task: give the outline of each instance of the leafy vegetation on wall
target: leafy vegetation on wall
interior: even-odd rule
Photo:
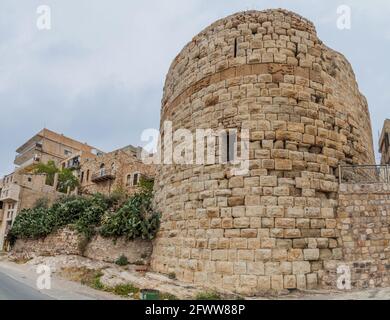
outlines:
[[[59,169],[56,166],[54,161],[50,161],[46,164],[42,163],[35,164],[32,170],[33,174],[42,174],[46,175],[46,184],[52,186],[54,185],[55,174],[57,173]]]
[[[57,167],[53,161],[49,161],[47,164],[41,163],[35,165],[31,171],[35,174],[42,174],[46,175],[46,185],[54,186],[55,175],[58,174],[58,181],[57,190],[60,192],[65,193],[69,190],[73,191],[77,187],[79,187],[79,181],[77,177],[73,174],[73,170],[66,168],[61,169]]]
[[[103,237],[113,237],[115,238],[124,236],[129,240],[138,238],[147,239],[152,239],[155,235],[155,230],[159,229],[160,215],[153,210],[152,205],[152,200],[153,184],[147,180],[142,180],[140,183],[140,191],[136,194],[128,199],[128,200],[114,215],[108,216],[102,225],[100,232]]]
[[[23,210],[16,218],[9,235],[11,240],[20,239],[36,239],[43,238],[56,231],[66,226],[71,226],[81,234],[86,240],[90,240],[92,236],[98,233],[105,237],[114,238],[125,237],[129,240],[138,238],[149,239],[153,239],[159,227],[160,215],[154,211],[152,206],[153,186],[153,182],[144,180],[140,184],[140,191],[129,197],[126,202],[118,207],[118,200],[116,195],[112,198],[100,194],[96,194],[92,196],[66,196],[59,199],[50,207],[42,205],[36,206],[32,209]]]
[[[77,187],[79,187],[80,183],[78,177],[77,177],[73,174],[73,170],[65,168],[65,169],[60,170],[58,173],[58,183],[57,190],[60,192],[65,193],[69,190],[72,191]]]

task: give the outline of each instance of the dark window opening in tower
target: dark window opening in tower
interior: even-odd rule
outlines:
[[[231,163],[235,161],[236,155],[236,148],[237,136],[235,131],[229,130],[222,134],[222,140],[221,142],[223,147],[222,154],[222,163]]]

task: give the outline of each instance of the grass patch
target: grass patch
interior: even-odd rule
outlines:
[[[118,285],[114,287],[110,287],[106,286],[102,283],[101,278],[103,274],[102,270],[95,270],[83,267],[79,268],[65,268],[61,270],[60,274],[67,279],[72,281],[79,282],[84,285],[88,286],[96,290],[112,293],[119,296],[124,297],[128,297],[132,294],[135,299],[138,293],[139,294],[140,289],[131,284]]]
[[[159,296],[159,300],[180,300],[179,298],[172,294],[166,293],[160,293]]]
[[[60,275],[65,278],[72,281],[78,282],[96,290],[102,291],[114,294],[121,297],[125,298],[140,299],[140,293],[141,289],[137,287],[130,283],[117,285],[113,287],[106,286],[102,283],[101,278],[103,274],[102,270],[97,270],[89,269],[85,267],[74,267],[72,268],[64,268],[60,270]],[[175,295],[167,293],[159,293],[159,300],[179,300]]]
[[[104,291],[104,286],[101,281],[101,278],[103,275],[102,271],[100,270],[89,269],[85,267],[74,267],[72,268],[64,268],[60,270],[60,275],[71,281],[79,282],[84,285],[88,286],[94,289]]]
[[[220,300],[222,299],[220,295],[216,292],[200,292],[202,293],[198,293],[195,298],[197,300]]]
[[[119,296],[126,297],[133,296],[133,297],[139,294],[140,290],[140,289],[131,284],[124,284],[122,285],[118,285],[112,288],[108,288],[109,291]]]
[[[25,264],[31,260],[32,260],[32,258],[20,257],[16,257],[18,258],[13,258],[12,261],[17,264],[21,265]]]
[[[105,286],[104,285],[101,281],[102,273],[97,273],[91,283],[89,284],[90,286],[91,287],[97,290],[103,291],[105,290]]]

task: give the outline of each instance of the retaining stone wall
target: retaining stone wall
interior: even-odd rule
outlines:
[[[115,262],[121,255],[125,255],[131,264],[140,263],[138,262],[148,263],[152,252],[152,242],[144,240],[127,241],[124,239],[118,239],[116,240],[103,238],[99,236],[95,236],[89,243],[85,249],[84,253],[80,252],[79,244],[81,239],[77,232],[66,228],[50,235],[44,239],[36,240],[17,240],[12,250],[12,255],[21,258],[31,258],[35,256],[75,255],[82,255],[88,258],[100,261],[111,262]]]

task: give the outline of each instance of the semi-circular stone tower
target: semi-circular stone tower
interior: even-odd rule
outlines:
[[[173,130],[187,129],[193,132],[198,129],[250,128],[250,170],[245,176],[231,176],[228,164],[198,165],[161,165],[157,173],[155,202],[162,214],[161,228],[155,243],[151,267],[157,272],[174,273],[179,280],[250,294],[272,290],[315,288],[320,283],[325,262],[342,260],[343,254],[336,217],[339,164],[374,164],[372,133],[367,101],[359,91],[352,68],[344,56],[328,48],[318,37],[313,23],[294,13],[280,9],[238,13],[216,22],[197,35],[173,61],[166,79],[161,115],[161,129],[166,121],[172,121]]]

